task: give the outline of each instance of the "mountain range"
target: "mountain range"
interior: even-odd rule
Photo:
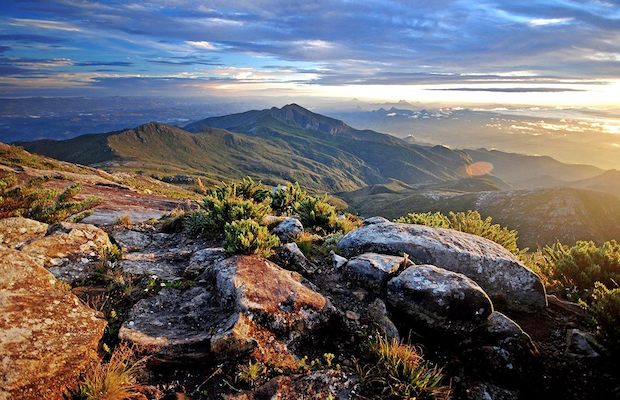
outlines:
[[[364,215],[380,215],[392,218],[414,211],[441,211],[475,209],[511,227],[522,230],[523,243],[529,246],[550,243],[558,239],[573,241],[577,238],[603,240],[620,235],[611,226],[620,214],[620,172],[603,170],[589,165],[566,164],[549,157],[517,154],[485,149],[457,150],[438,145],[425,145],[366,129],[355,129],[340,120],[314,113],[294,103],[280,108],[257,110],[200,120],[181,128],[157,122],[108,133],[84,135],[66,140],[44,140],[16,143],[27,150],[65,161],[103,168],[108,171],[123,171],[156,176],[181,175],[200,177],[208,183],[250,175],[272,185],[295,181],[314,191],[335,194],[347,202],[351,210]],[[556,222],[536,231],[543,218],[555,218]],[[560,217],[575,220],[575,224],[561,223]],[[480,172],[475,167],[480,165],[484,167]]]

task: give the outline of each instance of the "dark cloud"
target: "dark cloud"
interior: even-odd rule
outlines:
[[[551,93],[558,92],[575,92],[586,91],[581,89],[561,88],[538,87],[526,88],[521,87],[507,88],[492,88],[494,87],[486,88],[459,87],[461,88],[453,88],[431,89],[426,90],[440,91],[461,91],[484,92],[494,92],[517,93],[542,92],[547,92]]]
[[[0,34],[0,41],[20,42],[27,43],[32,43],[55,44],[64,42],[64,40],[59,38],[53,37],[34,34]]]

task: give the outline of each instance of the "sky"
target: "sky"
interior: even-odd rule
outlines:
[[[0,97],[145,95],[166,96],[220,96],[230,98],[245,96],[356,99],[375,101],[414,101],[452,105],[487,104],[607,108],[620,109],[620,0],[574,1],[570,0],[484,1],[441,0],[405,1],[242,0],[238,1],[110,1],[68,0],[56,1],[8,0],[0,4]]]

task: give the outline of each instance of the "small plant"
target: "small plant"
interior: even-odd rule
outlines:
[[[79,201],[74,199],[80,192],[80,184],[73,184],[61,191],[43,187],[44,183],[52,179],[51,177],[39,177],[31,179],[27,182],[19,184],[17,178],[14,174],[10,174],[0,179],[0,218],[20,216],[47,223],[55,223],[64,221],[75,215],[75,217],[101,203],[99,198],[91,196]]]
[[[602,283],[596,282],[592,295],[592,299],[589,305],[582,303],[591,316],[597,328],[597,333],[603,341],[610,349],[616,353],[620,353],[620,287],[613,289],[609,289]]]
[[[280,242],[277,236],[270,234],[268,229],[253,220],[243,219],[244,220],[234,221],[226,224],[224,230],[225,234],[224,247],[225,251],[229,254],[254,254],[262,256],[266,258],[273,254],[272,248],[279,245]]]
[[[140,386],[136,381],[137,370],[136,369],[137,363],[133,362],[134,357],[133,352],[127,345],[122,344],[115,349],[107,363],[99,363],[93,368],[86,373],[76,395],[77,399],[84,400],[114,400],[140,399],[144,396],[139,392]]]
[[[511,230],[498,224],[493,224],[492,218],[488,217],[483,219],[477,211],[468,211],[466,212],[451,212],[447,215],[438,212],[418,213],[412,213],[400,218],[395,221],[399,223],[417,224],[440,228],[447,228],[476,235],[490,240],[496,242],[515,255],[521,258],[527,251],[527,249],[519,250],[518,243],[518,231]]]
[[[376,365],[365,368],[361,367],[357,369],[364,374],[359,378],[364,381],[365,385],[375,390],[380,387],[381,398],[389,397],[424,399],[448,399],[450,394],[450,387],[442,384],[443,377],[442,370],[426,361],[415,347],[395,340],[389,340],[382,336],[377,336],[369,345],[370,354],[376,361]]]
[[[298,207],[300,202],[308,197],[307,192],[302,189],[297,181],[296,183],[286,186],[279,186],[273,189],[270,194],[271,200],[271,205],[272,209],[283,214],[288,214]]]
[[[296,239],[295,241],[298,246],[303,253],[307,256],[311,254],[314,247],[315,242],[316,242],[322,238],[315,234],[313,234],[307,231],[303,231]]]
[[[132,220],[130,216],[126,214],[120,216],[115,220],[114,225],[127,227],[132,225]]]
[[[170,233],[181,232],[185,225],[187,214],[187,212],[178,208],[176,208],[167,215],[159,221],[156,221],[157,227],[160,232]]]
[[[267,371],[267,369],[265,365],[259,362],[249,361],[247,365],[242,365],[239,369],[237,375],[237,379],[253,387],[259,380]]]

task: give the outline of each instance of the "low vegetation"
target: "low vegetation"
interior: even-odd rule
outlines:
[[[145,398],[139,391],[140,386],[136,380],[137,371],[133,351],[126,345],[120,345],[115,350],[107,363],[102,362],[96,365],[86,373],[75,397],[76,400],[116,400],[139,399]]]
[[[409,214],[396,220],[395,222],[426,225],[433,227],[454,229],[455,230],[480,236],[498,243],[512,253],[519,257],[525,254],[528,249],[522,250],[518,248],[518,231],[511,230],[498,224],[494,224],[491,217],[484,218],[476,211],[468,211],[466,212],[450,212],[446,215],[438,212],[418,213]]]
[[[223,247],[228,254],[255,254],[267,258],[273,254],[272,248],[279,245],[280,242],[277,236],[270,234],[268,228],[253,220],[248,219],[244,219],[225,224],[224,228],[225,236]]]
[[[604,344],[617,354],[620,354],[620,287],[613,289],[608,289],[604,284],[597,282],[592,293],[592,298],[590,304],[584,304],[584,306],[589,312],[594,323],[595,323],[599,337],[603,340]]]
[[[26,182],[19,182],[15,174],[9,174],[0,179],[0,218],[20,216],[47,223],[56,223],[70,219],[79,220],[86,216],[86,212],[100,203],[100,198],[91,196],[81,200],[75,199],[81,190],[79,184],[73,184],[61,191],[60,190],[43,187],[43,184],[51,179],[51,177],[41,177],[33,178]]]
[[[443,383],[444,377],[441,369],[425,360],[419,350],[413,346],[394,339],[390,340],[380,335],[370,341],[369,352],[374,363],[364,366],[358,364],[357,368],[361,383],[365,387],[372,393],[378,392],[376,398],[413,399],[449,399],[451,391],[450,386]]]

